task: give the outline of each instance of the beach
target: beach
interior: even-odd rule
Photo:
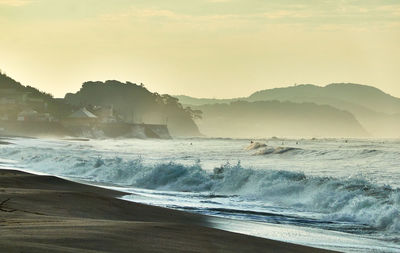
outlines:
[[[207,217],[164,208],[134,203],[118,199],[123,193],[115,191],[77,183],[51,176],[41,176],[15,170],[2,169],[0,173],[0,217],[1,221],[0,252],[7,252],[329,252],[329,251],[223,231],[207,227]]]

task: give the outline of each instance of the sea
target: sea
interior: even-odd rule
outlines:
[[[346,252],[400,252],[400,139],[283,139],[273,137],[264,140],[195,138],[166,140],[114,139],[110,140],[13,138],[6,140],[12,145],[0,145],[0,168],[18,169],[38,174],[53,175],[78,182],[119,190],[127,194],[121,198],[130,201],[206,215],[209,217],[209,226],[229,231],[298,244]]]

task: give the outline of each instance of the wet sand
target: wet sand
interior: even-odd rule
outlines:
[[[124,193],[111,190],[80,184],[50,176],[39,176],[13,170],[0,170],[0,252],[104,252],[305,252],[331,252],[329,251],[223,231],[207,227],[207,217],[163,208],[129,202],[117,199]]]

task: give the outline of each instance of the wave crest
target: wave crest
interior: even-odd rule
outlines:
[[[353,222],[366,225],[385,232],[400,233],[400,189],[394,189],[389,186],[380,186],[360,177],[344,178],[309,176],[301,172],[278,170],[256,170],[242,167],[240,163],[233,165],[227,163],[217,168],[212,172],[205,171],[199,162],[189,166],[171,162],[153,165],[146,164],[140,159],[125,159],[118,157],[111,158],[93,157],[78,158],[74,155],[69,156],[61,155],[59,159],[54,158],[54,154],[50,152],[24,156],[24,161],[38,171],[65,176],[83,178],[96,182],[103,182],[150,189],[195,192],[209,192],[216,195],[237,195],[266,204],[306,212],[318,213],[325,219],[334,221]]]

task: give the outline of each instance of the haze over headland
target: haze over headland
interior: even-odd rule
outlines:
[[[201,110],[203,114],[202,120],[198,123],[203,134],[230,137],[241,137],[262,136],[268,133],[272,133],[282,136],[296,136],[304,137],[308,136],[351,137],[399,137],[400,125],[400,98],[394,97],[376,88],[364,85],[347,83],[336,83],[322,87],[310,84],[271,89],[258,91],[247,97],[227,99],[216,99],[196,98],[185,96],[176,96],[182,104]]]
[[[311,83],[320,85],[335,82],[348,82],[372,85],[395,96],[400,97],[398,68],[400,61],[400,2],[392,0],[338,1],[296,0],[280,1],[196,0],[150,1],[130,0],[108,1],[86,0],[0,0],[0,68],[23,83],[31,85],[59,97],[64,97],[65,93],[78,91],[82,83],[89,80],[114,80],[142,82],[152,91],[171,94],[185,94],[190,96],[227,98],[247,96],[258,90],[292,85],[296,83]]]

